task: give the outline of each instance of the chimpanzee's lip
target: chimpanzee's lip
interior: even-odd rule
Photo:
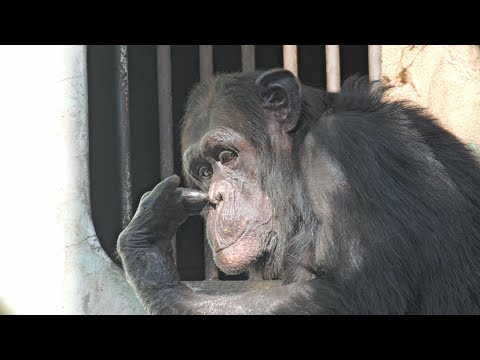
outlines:
[[[234,241],[230,243],[229,243],[221,248],[215,249],[215,253],[218,253],[232,246],[240,241],[244,236],[247,230],[247,227],[245,227],[239,237]],[[219,236],[218,230],[214,232]],[[218,245],[218,242],[216,242],[216,245]],[[217,246],[214,246],[214,248],[217,248]]]
[[[238,242],[240,239],[236,240],[235,242],[231,243],[224,247],[214,251],[216,252],[214,253],[218,253],[224,250],[225,250]]]

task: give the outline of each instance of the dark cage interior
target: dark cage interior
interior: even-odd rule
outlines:
[[[88,78],[91,200],[93,221],[99,240],[108,255],[118,264],[114,251],[118,235],[122,229],[121,220],[121,195],[118,163],[119,151],[116,129],[116,110],[114,46],[93,45],[88,47]],[[129,102],[133,210],[135,210],[142,195],[153,188],[160,180],[160,168],[158,108],[156,47],[152,45],[130,45],[128,51]],[[174,168],[176,174],[181,175],[179,136],[179,124],[189,91],[200,79],[199,70],[199,47],[195,45],[172,45],[171,49],[172,93],[172,107],[174,130]],[[182,280],[204,280],[203,220],[195,215],[180,227],[177,233],[177,265]],[[298,45],[298,72],[301,83],[321,88],[326,87],[325,64],[325,45]],[[367,45],[340,45],[341,73],[342,81],[352,74],[368,74]],[[241,71],[241,45],[213,45],[213,73]],[[266,69],[283,66],[282,45],[256,45],[255,50],[256,69]],[[220,279],[244,279],[245,275],[229,276],[220,273]]]

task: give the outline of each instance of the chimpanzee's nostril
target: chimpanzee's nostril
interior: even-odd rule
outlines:
[[[217,209],[216,208],[222,200],[222,196],[220,194],[216,194],[214,198],[209,200],[209,204],[213,209]]]

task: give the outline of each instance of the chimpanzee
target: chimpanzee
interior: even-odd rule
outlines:
[[[118,237],[118,250],[129,282],[150,314],[479,314],[480,310],[480,163],[461,141],[440,126],[425,110],[407,102],[386,100],[386,88],[378,82],[371,83],[364,77],[354,76],[345,81],[339,93],[329,93],[304,85],[288,70],[274,69],[264,72],[222,74],[196,86],[190,95],[182,125],[182,145],[184,175],[188,188],[181,188],[178,175],[169,177],[143,196],[133,220]],[[178,226],[190,216],[200,213],[206,218],[207,236],[217,266],[228,275],[254,268],[266,279],[282,279],[282,286],[236,294],[210,295],[195,291],[181,283],[171,255],[171,240]]]

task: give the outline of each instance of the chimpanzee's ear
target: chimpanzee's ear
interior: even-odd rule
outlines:
[[[287,70],[283,69],[274,69],[263,73],[257,79],[255,84],[262,101],[262,106],[266,113],[269,121],[275,121],[279,123],[283,131],[288,132],[294,129],[298,121],[300,113],[300,106],[301,102],[300,85],[294,74]]]

